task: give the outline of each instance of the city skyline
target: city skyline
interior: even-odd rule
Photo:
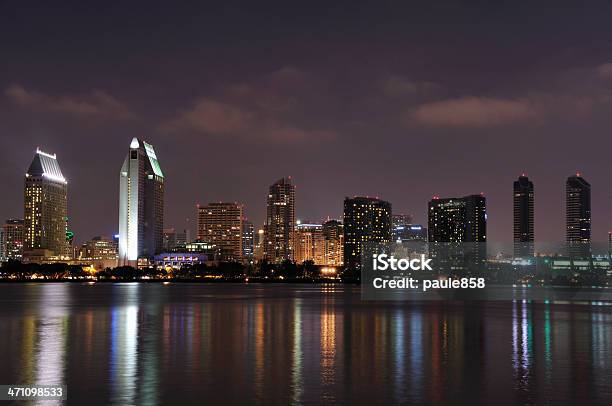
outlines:
[[[194,212],[191,217],[186,217],[184,223],[186,232],[195,236],[198,236],[198,214],[200,206],[203,207],[206,205],[197,202],[194,207]],[[91,238],[102,235],[120,235],[116,231],[107,233],[98,230],[91,235],[80,235],[75,241],[80,244],[89,241]],[[404,217],[408,217],[412,220],[413,224],[420,224],[422,225],[427,224],[427,216],[424,221],[413,220],[413,213],[398,213],[394,211],[394,217],[397,215]],[[240,203],[243,211],[244,221],[248,218],[257,217],[256,212],[254,216],[248,209],[248,207],[245,203]],[[148,146],[154,156],[155,154],[152,145],[143,141],[139,141],[135,136],[132,140],[132,145],[134,145],[134,140],[143,144],[141,149],[144,151],[144,145]],[[596,236],[591,241],[598,242],[602,242],[607,241],[609,231],[604,234],[606,235]],[[165,222],[157,228],[163,227],[164,229],[169,228],[180,228],[182,226]],[[516,231],[514,226],[510,231],[510,236],[505,239],[499,239],[494,241],[501,242],[505,242],[512,241],[513,233]],[[565,193],[563,205],[563,215],[567,217],[566,207],[568,203],[567,198],[567,189]],[[302,216],[298,213],[296,216],[296,223],[299,221],[309,221],[312,219],[306,216]],[[37,147],[35,157],[42,153],[45,156],[54,157],[58,154],[48,154]],[[563,230],[563,235],[558,239],[556,241],[560,242],[568,239],[567,232],[567,224],[566,225],[566,229]],[[581,173],[577,173],[566,178],[566,181],[573,178],[583,179]],[[67,228],[73,229],[75,226],[78,227],[78,223],[74,224],[74,219],[71,218]],[[532,210],[537,214],[530,214],[535,218],[535,222],[537,222],[538,215],[537,204],[536,208]],[[325,218],[329,219],[334,217],[328,215],[328,216],[315,220],[321,223],[325,222]],[[522,179],[529,179],[524,171],[519,177],[519,181]],[[437,194],[429,198],[434,200],[441,197]],[[516,222],[516,211],[514,214],[510,213],[510,215]],[[188,227],[190,227],[189,223],[191,220],[194,227],[193,231]],[[256,227],[264,227],[265,220],[260,225],[256,225]],[[353,197],[374,197],[372,196],[365,196],[353,195]],[[222,202],[216,202],[212,201],[207,204],[218,204]],[[62,181],[68,183],[68,180],[64,178],[62,173]],[[591,233],[591,223],[589,218],[589,233]],[[340,215],[334,218],[340,219],[343,217],[341,212]],[[545,241],[544,239],[536,239],[536,244],[539,240],[540,242]],[[490,227],[492,223],[487,220],[487,226]],[[164,239],[162,234],[159,245],[162,246],[161,239]],[[159,164],[157,164],[159,173],[161,173],[161,168],[159,168]],[[489,204],[487,204],[487,215],[489,211]],[[5,219],[11,219],[11,216],[5,216]],[[483,192],[480,194],[486,197],[486,193]],[[164,201],[163,205],[167,207],[167,202]],[[514,192],[516,192],[516,180],[515,183]],[[242,201],[250,200],[247,198],[245,199],[240,199]],[[235,202],[233,203],[224,203],[227,204],[239,204]],[[590,214],[590,200],[589,202],[589,216]],[[291,181],[291,176],[286,178]],[[555,242],[550,240],[545,240],[548,242]],[[18,215],[13,218],[20,218]],[[568,221],[565,217],[565,224]],[[157,158],[155,155],[155,160],[157,163]],[[69,203],[72,199],[67,199]],[[296,185],[292,186],[297,189]],[[142,153],[146,155],[146,151]],[[152,167],[150,171],[153,171]],[[379,196],[375,197],[379,199]],[[23,205],[22,207],[22,213],[23,211]],[[163,230],[160,233],[163,234]],[[514,200],[516,200],[515,196]],[[298,205],[298,207],[302,205]]]
[[[10,402],[129,405],[201,404],[308,405],[612,404],[612,159],[612,1],[366,1],[76,1],[0,1],[0,286],[1,292],[0,398]]]

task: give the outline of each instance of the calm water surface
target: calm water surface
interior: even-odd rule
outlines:
[[[442,302],[364,303],[357,287],[348,286],[293,285],[107,284],[0,284],[0,384],[67,384],[69,404],[291,404],[349,403],[474,404],[612,404],[612,308],[608,306],[533,304],[513,302],[447,303]]]

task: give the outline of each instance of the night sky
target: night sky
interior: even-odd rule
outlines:
[[[186,217],[194,221],[196,204],[212,201],[241,201],[258,228],[263,223],[268,185],[289,174],[297,185],[296,206],[299,219],[317,221],[328,216],[341,218],[343,197],[355,195],[377,196],[391,202],[395,213],[413,213],[417,222],[426,223],[426,206],[432,195],[457,196],[483,192],[488,197],[489,241],[509,241],[512,237],[512,182],[524,171],[535,183],[536,241],[564,240],[564,190],[566,177],[579,171],[592,185],[593,239],[604,240],[612,226],[611,148],[612,137],[612,2],[502,2],[407,1],[389,2],[244,2],[180,2],[42,2],[0,0],[0,168],[2,175],[0,219],[23,216],[23,178],[37,147],[56,153],[69,184],[69,217],[78,241],[117,232],[119,171],[133,135],[153,143],[166,177],[166,226],[184,227]]]

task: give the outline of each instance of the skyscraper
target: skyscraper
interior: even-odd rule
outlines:
[[[62,173],[55,154],[49,154],[38,149],[25,176],[24,199],[24,225],[25,229],[24,242],[24,256],[35,258],[61,257],[67,255],[67,182]]]
[[[119,217],[119,264],[133,264],[140,258],[152,259],[154,255],[163,249],[164,197],[165,179],[152,145],[133,137],[127,154],[120,172]]]
[[[429,242],[439,242],[443,243],[458,242],[486,242],[486,223],[487,219],[486,210],[486,198],[481,195],[471,195],[460,198],[446,198],[442,199],[435,197],[429,202],[428,215],[428,236]]]
[[[373,242],[383,243],[391,241],[392,211],[390,203],[376,198],[364,197],[347,198],[344,201],[344,262],[350,268],[359,268],[361,264],[361,255],[364,243]]]
[[[527,176],[521,175],[513,185],[513,198],[514,220],[513,224],[514,256],[520,258],[533,257],[534,253],[534,186]]]
[[[579,174],[567,178],[566,185],[566,241],[568,245],[570,255],[577,258],[589,258],[591,250],[591,185]]]
[[[270,186],[267,201],[267,210],[266,221],[264,225],[265,236],[264,251],[264,256],[269,262],[276,263],[280,263],[286,260],[293,260],[294,256],[294,232],[296,223],[295,218],[295,187],[292,183],[290,177],[281,179]]]
[[[243,257],[245,261],[249,261],[253,260],[254,252],[254,226],[252,222],[245,219],[243,222],[243,233],[242,231],[243,239]]]
[[[24,219],[7,219],[2,228],[1,246],[2,254],[1,256],[3,260],[21,260],[23,255],[24,235]]]
[[[198,206],[198,240],[204,242],[215,245],[219,251],[221,261],[240,262],[243,260],[243,225],[244,218],[243,211],[243,205],[236,203],[219,203],[210,203],[205,206]]]
[[[323,232],[325,240],[325,265],[330,266],[339,266],[343,265],[343,258],[344,254],[343,250],[344,246],[344,227],[341,221],[332,219],[329,219],[323,223]]]
[[[297,224],[296,231],[295,263],[301,264],[306,261],[311,261],[316,265],[325,265],[325,240],[323,232],[323,226],[320,224],[307,223]]]
[[[428,227],[429,255],[434,261],[436,271],[440,273],[466,275],[477,274],[483,271],[486,263],[486,224],[487,220],[486,207],[486,198],[481,195],[472,195],[460,198],[444,198],[434,197],[428,204]]]

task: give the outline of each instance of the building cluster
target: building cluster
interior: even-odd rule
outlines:
[[[224,262],[281,264],[286,261],[301,263],[310,262],[315,266],[359,268],[363,246],[369,242],[477,243],[487,242],[487,222],[486,199],[483,194],[452,198],[433,197],[429,202],[427,227],[414,223],[410,215],[393,214],[391,204],[378,198],[358,196],[344,198],[343,221],[329,218],[319,223],[296,220],[296,190],[291,177],[280,179],[270,186],[267,194],[266,217],[262,228],[256,228],[247,218],[244,204],[237,202],[214,202],[197,206],[197,234],[193,240],[187,229],[164,228],[164,193],[166,180],[153,146],[135,137],[131,142],[119,174],[119,211],[118,234],[112,237],[98,236],[75,248],[67,214],[68,183],[61,170],[56,155],[37,150],[25,176],[23,219],[7,219],[0,231],[0,257],[4,260],[31,262],[75,262],[101,268],[126,265],[137,266],[179,267],[197,263]],[[590,256],[591,230],[590,184],[578,174],[568,178],[566,184],[566,240],[573,256]],[[513,184],[514,230],[514,257],[524,258],[534,256],[534,186],[527,176],[521,175]]]

